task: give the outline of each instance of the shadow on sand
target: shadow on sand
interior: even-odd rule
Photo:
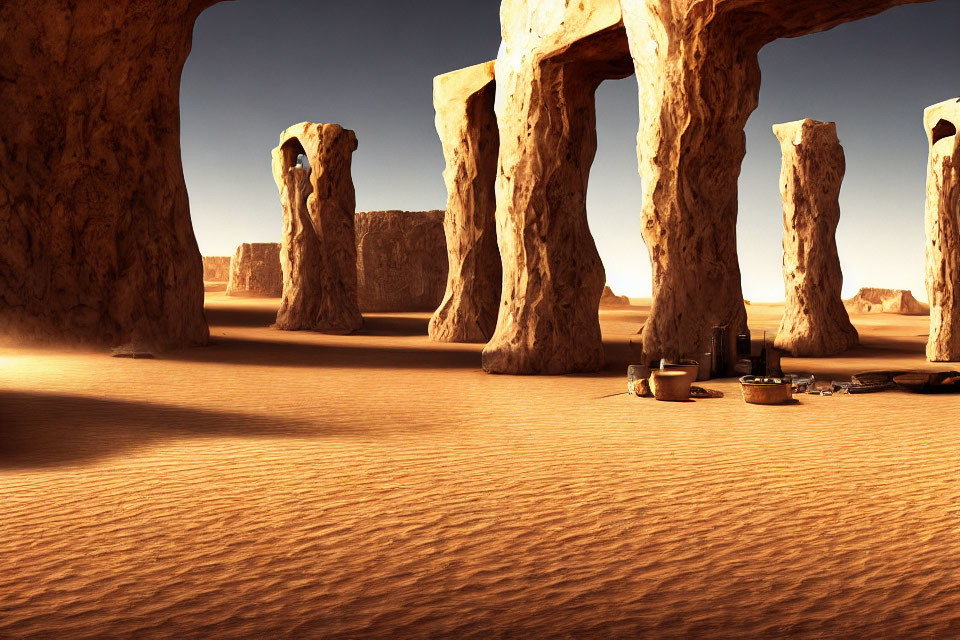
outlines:
[[[192,408],[54,394],[0,391],[0,469],[39,468],[65,465],[109,457],[147,446],[155,442],[176,438],[230,437],[305,437],[357,435],[356,428],[347,429],[323,423],[277,419],[243,413],[205,410]]]

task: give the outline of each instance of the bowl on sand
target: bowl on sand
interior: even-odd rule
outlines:
[[[652,371],[650,378],[651,391],[656,399],[662,401],[689,401],[691,381],[689,373],[682,370],[661,369]]]
[[[790,379],[753,376],[744,376],[739,379],[741,386],[744,402],[751,404],[774,405],[792,402],[792,385]]]

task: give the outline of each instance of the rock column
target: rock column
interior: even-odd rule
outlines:
[[[503,289],[496,331],[483,352],[483,369],[489,372],[554,374],[597,370],[604,360],[597,309],[605,281],[604,271],[587,223],[585,198],[589,173],[596,149],[594,92],[603,79],[629,77],[632,66],[617,2],[527,2],[523,0],[504,0],[500,9],[504,42],[496,63],[496,110],[500,133],[499,170],[496,185],[498,239],[503,266]]]
[[[117,0],[109,3],[0,1],[0,339],[39,342],[69,342],[108,347],[131,342],[144,351],[204,344],[209,336],[203,312],[202,262],[192,228],[180,157],[179,84],[197,15],[214,0]]]
[[[924,123],[930,148],[928,162],[925,223],[926,235],[926,284],[930,310],[930,330],[926,351],[927,359],[934,362],[949,361],[960,361],[960,139],[957,135],[957,128],[960,124],[960,99],[954,99],[926,108],[924,115]]]
[[[695,356],[706,351],[712,325],[727,324],[731,337],[746,325],[736,247],[737,183],[745,150],[744,125],[757,104],[761,77],[757,58],[760,48],[777,38],[798,36],[871,15],[911,0],[782,0],[621,0],[623,21],[628,32],[640,91],[639,169],[643,182],[643,232],[653,266],[653,302],[650,316],[643,329],[643,350],[646,358]],[[725,347],[732,363],[735,345],[732,339]]]
[[[441,342],[487,342],[493,334],[500,300],[502,271],[496,236],[495,207],[495,188],[499,140],[494,105],[495,90],[494,61],[435,77],[433,91],[437,130],[442,144],[446,165],[443,175],[448,194],[444,223],[449,267],[443,299],[432,318],[428,329],[431,339]]]
[[[780,142],[782,153],[780,188],[783,201],[783,272],[785,284],[785,310],[774,346],[794,356],[815,357],[834,355],[858,344],[858,333],[851,323],[841,297],[842,275],[835,237],[835,232],[840,218],[839,195],[845,169],[844,151],[837,137],[835,124],[806,119],[774,126],[773,131]]]
[[[363,324],[358,305],[356,236],[354,224],[355,193],[351,175],[352,153],[358,148],[355,133],[335,124],[316,124],[307,122],[291,127],[281,134],[279,146],[273,150],[273,172],[280,194],[284,215],[280,258],[283,276],[283,291],[276,326],[284,330],[306,329],[331,333],[348,333],[358,330]]]

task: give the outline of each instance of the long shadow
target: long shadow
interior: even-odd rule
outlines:
[[[204,311],[208,324],[212,327],[270,327],[276,320],[276,309],[264,309],[249,307],[206,307]]]
[[[400,337],[405,336],[426,336],[428,332],[429,316],[364,314],[364,325],[357,335]],[[212,327],[238,327],[251,328],[258,327],[269,328],[276,322],[276,310],[271,308],[235,307],[206,307],[205,312],[208,324]]]
[[[0,391],[0,469],[37,468],[58,466],[110,457],[141,448],[156,442],[176,438],[229,437],[241,438],[272,437],[315,437],[356,434],[358,430],[323,423],[278,419],[236,412],[216,411],[133,402],[41,393]]]
[[[480,369],[481,359],[479,348],[448,348],[444,349],[418,348],[409,348],[371,344],[363,346],[352,344],[322,344],[261,340],[213,336],[209,347],[189,349],[164,354],[163,359],[192,362],[285,367],[401,369]]]

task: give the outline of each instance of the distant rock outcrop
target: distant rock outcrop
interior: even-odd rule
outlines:
[[[231,256],[216,256],[214,257],[203,257],[203,277],[204,281],[215,282],[228,282],[230,275],[230,268]]]
[[[609,286],[604,286],[600,301],[600,307],[623,307],[630,306],[630,300],[628,296],[619,296],[615,294]]]
[[[905,290],[874,288],[861,288],[854,297],[843,302],[850,312],[859,313],[889,313],[905,315],[926,315],[929,311],[928,307],[915,299],[911,291]]]
[[[226,294],[234,296],[255,296],[280,297],[282,290],[282,278],[280,266],[280,243],[244,243],[239,246],[230,264],[230,274]]]
[[[444,226],[444,210],[423,212],[391,211],[358,212],[355,217],[357,264],[358,298],[361,311],[434,311],[443,299],[447,280],[448,262]]]

